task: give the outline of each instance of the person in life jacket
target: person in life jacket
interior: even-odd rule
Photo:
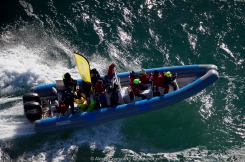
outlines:
[[[141,99],[146,99],[146,96],[145,95],[140,93],[142,89],[141,90],[140,81],[139,79],[134,79],[133,84],[132,83],[131,87],[135,96],[138,96],[143,98]]]
[[[99,94],[99,98],[101,102],[101,106],[103,107],[107,107],[106,93],[105,95],[106,92],[103,86],[103,81],[99,79],[96,84],[95,87],[95,91]]]
[[[117,106],[119,103],[118,89],[118,85],[116,84],[114,84],[114,86],[112,90],[111,97],[110,95],[111,106]]]
[[[150,80],[152,75],[151,74],[147,74],[145,69],[142,69],[139,73],[141,84],[151,84],[152,82]]]
[[[74,100],[75,98],[78,99],[80,98],[75,95],[74,94],[72,91],[71,86],[68,86],[66,91],[62,94],[62,100],[65,104],[65,105],[68,110],[70,105],[72,113],[73,114],[75,114],[74,105]]]
[[[134,80],[134,79],[138,79],[137,74],[133,71],[132,71],[129,76],[130,81],[130,85],[132,85]]]
[[[90,94],[92,93],[91,89],[92,91],[92,84],[89,82],[87,82],[83,81],[81,87],[82,87],[81,92],[83,92],[85,95],[89,104],[90,101]]]
[[[153,84],[156,90],[156,95],[159,96],[160,94],[159,89],[158,91],[158,87],[162,87],[164,88],[164,92],[163,92],[164,94],[168,93],[169,89],[169,86],[164,83],[163,76],[158,72],[160,71],[155,70],[152,75],[153,79]]]
[[[94,86],[96,83],[101,77],[99,73],[96,68],[92,68],[94,69],[90,70],[91,78],[92,85]]]
[[[117,64],[113,63],[109,65],[107,75],[106,73],[106,77],[109,81],[110,80],[115,76],[115,71],[116,65]]]
[[[72,78],[70,74],[70,72],[69,74],[68,72],[64,74],[63,77],[63,81],[66,88],[70,86],[74,88],[74,91],[76,91],[77,81]]]
[[[79,109],[83,111],[86,111],[88,107],[88,104],[87,99],[85,93],[80,93],[79,98],[80,99],[75,99],[75,103],[76,102]]]
[[[160,75],[158,70],[155,70],[152,75],[153,81],[153,85],[157,87],[159,86],[159,78],[162,76]]]
[[[177,74],[174,75],[176,76],[172,76],[172,73],[170,71],[164,72],[163,75],[163,80],[164,84],[169,85],[167,86],[172,85],[174,89],[174,91],[178,89],[179,89],[179,88],[175,80],[176,80]]]

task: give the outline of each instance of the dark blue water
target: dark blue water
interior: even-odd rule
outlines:
[[[157,1],[153,0],[139,1],[105,1],[49,0],[45,1],[29,0],[2,0],[0,7],[0,138],[0,161],[120,161],[245,161],[245,110],[244,106],[245,94],[245,75],[244,70],[245,62],[245,0],[218,0],[200,1],[185,0]],[[32,125],[24,118],[21,96],[33,86],[41,84],[52,83],[56,79],[60,79],[65,72],[70,72],[75,78],[79,78],[73,54],[76,51],[83,54],[90,60],[91,66],[97,68],[103,75],[106,71],[109,63],[114,62],[118,65],[118,72],[128,71],[136,69],[166,66],[197,64],[214,64],[218,66],[220,78],[217,82],[193,97],[165,109],[151,112],[145,114],[86,128],[82,128],[49,133],[40,135],[34,133]]]

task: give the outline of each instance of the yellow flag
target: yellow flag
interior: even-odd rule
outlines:
[[[88,82],[91,83],[90,68],[90,66],[88,60],[83,56],[81,54],[75,53],[76,63],[77,61],[78,70],[82,79],[84,82]]]

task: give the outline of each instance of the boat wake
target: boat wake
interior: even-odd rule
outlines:
[[[1,98],[0,101],[1,108],[0,115],[0,128],[1,130],[0,135],[0,139],[12,138],[15,137],[32,134],[34,133],[33,127],[31,123],[27,120],[26,119],[23,114],[23,107],[22,102],[20,97],[13,97],[11,98]]]
[[[33,150],[26,151],[26,153],[17,158],[19,159],[17,160],[30,161],[72,161],[76,159],[87,157],[92,157],[94,152],[102,151],[105,155],[105,157],[109,157],[114,156],[116,150],[116,146],[121,145],[125,142],[121,129],[123,122],[122,120],[118,121],[96,126],[84,128],[74,129],[71,132],[67,131],[63,131],[56,133],[48,134],[48,138],[44,135],[45,140],[43,143],[38,141],[35,145],[39,145],[40,147]],[[66,135],[69,134],[69,139],[60,139],[64,136],[68,136]],[[42,141],[42,137],[38,140]],[[30,144],[31,148],[33,144]]]

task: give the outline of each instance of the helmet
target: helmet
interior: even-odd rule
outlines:
[[[65,76],[70,77],[71,76],[70,73],[66,72],[68,73],[65,73]]]
[[[94,67],[91,71],[91,73],[95,74],[97,71],[96,67],[95,69]]]
[[[164,74],[168,77],[172,77],[170,76],[172,75],[170,71],[168,71]]]
[[[154,73],[152,74],[157,75],[159,74],[159,71],[158,70],[154,70]]]
[[[139,76],[142,76],[143,74],[141,70],[139,73]]]
[[[139,84],[140,80],[139,82],[139,79],[134,79],[133,83],[135,84]]]
[[[113,61],[113,64],[112,62],[110,66],[115,67],[116,67],[116,65]]]
[[[131,74],[135,74],[134,70],[133,72],[132,70]]]
[[[130,77],[132,80],[132,78],[136,79],[137,77],[136,73],[133,71],[130,73]]]
[[[144,69],[142,69],[139,73],[140,77],[141,76],[146,74],[146,70]]]
[[[68,72],[64,74],[63,79],[70,79],[71,77],[70,72],[69,74]]]
[[[99,84],[103,84],[103,80],[100,79],[96,82]]]

